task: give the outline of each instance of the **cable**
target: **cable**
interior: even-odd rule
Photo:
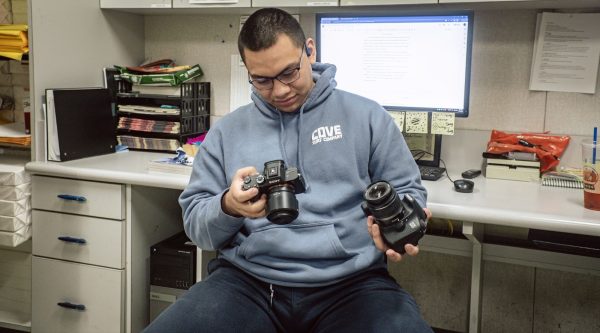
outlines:
[[[440,158],[440,160],[444,167],[445,171],[445,173],[448,179],[453,183],[454,183],[454,180],[449,176],[448,169],[446,166],[446,165],[443,159]]]
[[[412,155],[416,162],[417,161],[418,161],[426,155],[433,156],[431,157],[435,156],[431,153],[427,151],[419,149],[414,149],[416,150],[410,150]],[[449,176],[448,169],[443,159],[439,158],[440,162],[443,164],[444,170],[445,173],[449,181],[450,180],[454,184],[454,180]]]

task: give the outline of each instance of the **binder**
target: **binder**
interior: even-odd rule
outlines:
[[[75,88],[71,89],[46,89],[46,98],[47,152],[49,161],[65,161],[87,157],[106,154],[114,152],[116,143],[114,118],[112,113],[110,92],[105,88]]]

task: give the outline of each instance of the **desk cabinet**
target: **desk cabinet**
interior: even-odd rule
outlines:
[[[32,196],[33,200],[33,242],[32,277],[32,330],[39,332],[124,332],[124,322],[125,244],[125,185],[40,176],[34,176]]]
[[[124,270],[103,267],[41,257],[34,255],[32,262],[32,272],[33,276],[32,289],[33,298],[32,311],[32,332],[96,332],[100,333],[123,332],[124,320],[124,294],[122,286],[124,282]]]
[[[313,0],[252,0],[252,7],[256,8],[265,7],[310,7],[314,6],[323,7],[329,7],[331,6],[336,7],[340,5],[338,0],[321,1]]]
[[[436,0],[340,0],[340,6],[363,6],[386,5],[397,5],[418,4],[436,4],[439,2]]]
[[[251,8],[251,0],[241,0],[237,1],[221,0],[173,0],[173,8],[219,8],[236,7],[240,7]]]
[[[32,178],[33,233],[32,250],[32,332],[119,332],[140,332],[149,323],[149,266],[150,246],[182,230],[181,211],[177,199],[181,191],[155,187],[112,182],[79,174],[80,179],[66,178],[78,172],[68,171],[63,172],[35,174]],[[128,160],[124,165],[136,165],[133,161]],[[70,162],[64,162],[59,166],[66,166]],[[100,162],[92,163],[96,168]],[[116,155],[104,157],[113,159]]]
[[[100,0],[100,8],[113,9],[122,8],[120,9],[131,8],[129,9],[138,8],[172,8],[172,0]]]

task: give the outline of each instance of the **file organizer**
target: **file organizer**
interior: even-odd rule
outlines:
[[[179,108],[179,114],[169,114],[165,113],[147,114],[118,110],[118,118],[125,117],[136,119],[142,122],[147,121],[159,121],[179,122],[179,130],[175,133],[166,133],[150,130],[146,131],[117,128],[117,139],[120,144],[128,143],[129,149],[136,150],[175,152],[176,148],[185,144],[187,139],[198,136],[208,131],[210,127],[210,82],[192,82],[179,85],[180,91],[179,96],[155,94],[147,94],[132,92],[130,85],[118,85],[116,97],[117,107],[127,105],[146,107],[158,107],[165,106]]]

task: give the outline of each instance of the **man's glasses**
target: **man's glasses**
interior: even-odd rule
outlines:
[[[303,45],[299,61],[297,66],[290,68],[286,69],[277,75],[273,77],[258,77],[252,78],[249,73],[249,83],[259,90],[269,90],[273,88],[275,79],[286,85],[288,85],[296,81],[300,78],[300,74],[299,70],[301,69],[302,61],[302,55],[304,52],[306,45]]]

